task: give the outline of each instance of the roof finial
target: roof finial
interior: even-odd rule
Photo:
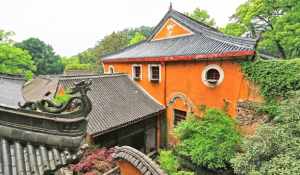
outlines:
[[[169,10],[170,10],[174,9],[172,7],[172,2],[170,2]]]

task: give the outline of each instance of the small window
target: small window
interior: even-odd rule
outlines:
[[[174,126],[175,126],[180,122],[186,119],[187,112],[175,109],[174,110]]]
[[[133,65],[132,70],[132,76],[134,80],[141,80],[142,78],[142,70],[141,65]]]
[[[206,79],[209,83],[214,84],[215,84],[219,81],[220,77],[220,74],[218,70],[213,68],[211,69],[209,69],[206,73]]]
[[[149,73],[150,77],[149,76],[150,80],[150,81],[155,82],[159,82],[160,78],[160,65],[150,65]]]
[[[219,85],[223,82],[224,78],[224,72],[222,68],[218,65],[214,64],[209,64],[211,65],[207,65],[202,72],[202,82],[207,86],[211,88],[217,87]]]

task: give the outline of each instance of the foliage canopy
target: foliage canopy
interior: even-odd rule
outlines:
[[[259,128],[254,136],[245,139],[242,145],[242,151],[235,156],[231,161],[235,173],[240,174],[271,174],[275,175],[288,174],[300,174],[300,101],[300,91],[294,91],[288,98],[280,103],[280,114],[270,123],[264,124]]]
[[[294,59],[290,60],[270,61],[259,60],[252,62],[245,62],[241,63],[242,65],[242,69],[246,76],[255,83],[260,86],[260,91],[263,96],[267,98],[267,100],[272,99],[278,97],[283,97],[283,98],[287,97],[288,92],[293,90],[300,90],[300,59]]]
[[[63,72],[64,68],[62,62],[62,61],[59,55],[56,55],[53,49],[50,45],[48,45],[39,39],[37,38],[30,38],[14,45],[27,51],[28,51],[32,58],[37,68],[35,72],[35,73],[39,75],[42,74],[42,75],[49,74],[59,74]]]
[[[240,141],[240,136],[235,127],[235,122],[226,114],[222,111],[214,109],[208,109],[203,116],[203,118],[200,118],[193,115],[189,116],[186,120],[181,122],[175,129],[175,134],[179,137],[180,141],[176,148],[176,153],[181,156],[185,157],[191,160],[191,162],[201,167],[205,167],[211,169],[226,169],[229,161],[235,154],[236,149],[237,145]]]
[[[31,72],[35,71],[35,67],[32,59],[29,53],[28,52],[10,45],[6,44],[0,44],[0,72],[3,73],[16,74],[20,74],[25,75],[25,78],[28,79],[32,78],[33,73]]]

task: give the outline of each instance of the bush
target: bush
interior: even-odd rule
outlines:
[[[271,99],[275,97],[286,97],[289,91],[300,90],[300,59],[290,59],[292,60],[269,61],[259,60],[255,62],[245,62],[241,63],[243,71],[249,79],[260,86],[260,91],[262,95],[268,99]]]
[[[159,162],[161,167],[167,174],[171,174],[176,173],[179,167],[179,163],[176,157],[172,152],[173,151],[169,151],[164,150],[160,151],[159,156]]]
[[[161,152],[160,150],[159,161],[160,165],[163,170],[169,175],[194,175],[194,173],[192,172],[184,171],[180,171],[180,166],[179,161],[178,161],[176,156],[174,155],[172,151],[162,150]]]
[[[204,114],[203,118],[199,118],[193,115],[189,116],[186,120],[180,123],[175,129],[175,134],[179,137],[180,141],[176,148],[176,153],[181,156],[190,159],[192,163],[193,163],[199,166],[204,167],[211,169],[226,169],[230,159],[234,156],[237,148],[237,146],[240,141],[240,136],[235,127],[235,122],[226,114],[222,111],[214,109],[208,109]]]
[[[72,165],[71,166],[71,170],[77,173],[88,173],[88,172],[92,174],[92,171],[101,172],[99,173],[104,173],[113,168],[114,166],[115,168],[115,164],[113,161],[112,155],[113,153],[113,149],[99,148],[97,149],[86,151],[79,163]]]
[[[238,153],[231,161],[233,167],[236,174],[272,174],[276,175],[283,174],[300,174],[300,92],[294,92],[285,100],[281,102],[279,107],[280,111],[279,115],[275,117],[272,123],[264,124],[259,128],[254,136],[247,138],[243,141],[241,153]]]

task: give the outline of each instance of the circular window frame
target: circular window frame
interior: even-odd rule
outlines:
[[[202,72],[201,78],[202,76],[202,82],[208,87],[213,88],[219,85],[223,82],[224,78],[224,72],[222,68],[218,65],[214,64],[209,64],[211,65],[207,65]],[[211,83],[208,82],[206,76],[208,71],[212,69],[214,69],[218,71],[220,75],[219,79],[215,84]]]

